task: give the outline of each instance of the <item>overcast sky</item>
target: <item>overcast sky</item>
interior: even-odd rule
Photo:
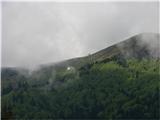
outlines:
[[[65,3],[43,2],[3,2],[2,5],[2,66],[34,67],[39,64],[50,63],[76,57],[82,56],[98,51],[133,35],[144,32],[158,32],[158,3],[154,2],[123,2],[85,3]]]

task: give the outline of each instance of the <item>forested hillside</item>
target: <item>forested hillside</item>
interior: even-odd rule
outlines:
[[[29,74],[24,70],[19,71],[14,68],[3,68],[1,73],[2,79],[2,94],[1,99],[2,107],[2,119],[155,119],[159,120],[159,88],[160,86],[159,81],[160,75],[159,68],[160,62],[159,58],[151,56],[147,51],[145,52],[144,48],[136,51],[137,53],[133,52],[133,49],[130,47],[132,49],[132,57],[125,57],[123,53],[118,53],[108,57],[103,49],[103,53],[107,56],[100,60],[96,60],[90,59],[86,63],[82,64],[75,64],[71,67],[71,62],[68,67],[63,65],[61,67],[57,65],[56,67],[50,66],[42,68]],[[93,57],[101,54],[99,53],[93,55],[91,58],[97,59]],[[144,50],[142,55],[141,50]],[[104,50],[109,51],[111,50]]]
[[[140,61],[134,59],[128,60],[123,63],[120,63],[116,61],[111,61],[106,63],[102,62],[93,64],[87,64],[78,70],[64,70],[57,73],[53,77],[45,75],[44,79],[35,81],[30,78],[25,78],[25,76],[15,75],[15,73],[11,71],[8,74],[8,78],[2,79],[2,118],[7,118],[5,117],[24,119],[33,118],[37,119],[42,118],[46,119],[47,118],[99,118],[140,118],[147,119],[151,118],[158,119],[159,115],[159,69],[158,65],[160,64],[160,60],[147,60],[145,59]],[[51,78],[53,80],[51,83]]]

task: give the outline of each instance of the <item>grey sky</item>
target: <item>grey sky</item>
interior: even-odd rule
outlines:
[[[158,32],[158,3],[154,2],[123,2],[85,3],[65,3],[43,2],[3,2],[2,5],[2,66],[34,67],[39,64],[54,62],[70,58],[87,55],[88,53],[92,53],[107,47],[122,40],[138,33],[145,32]]]

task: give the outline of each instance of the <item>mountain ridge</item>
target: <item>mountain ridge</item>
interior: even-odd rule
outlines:
[[[71,66],[78,66],[79,68],[79,63],[84,64],[92,62],[102,61],[106,59],[108,59],[117,55],[123,55],[123,57],[128,58],[136,58],[140,59],[147,58],[154,58],[159,59],[160,55],[159,44],[159,37],[160,35],[157,33],[142,33],[135,35],[127,39],[117,43],[117,44],[112,45],[99,51],[94,53],[87,56],[75,58],[70,59],[56,63],[52,66],[60,66],[64,67]],[[147,39],[145,38],[153,40],[152,41],[152,44],[155,43],[156,47],[155,49],[150,47],[148,42],[151,42],[149,41],[144,41]],[[153,52],[155,52],[154,54],[156,53],[157,55],[153,55]],[[151,50],[152,49],[154,50]]]
[[[140,59],[147,58],[152,58],[159,59],[160,57],[160,50],[159,48],[160,44],[159,40],[160,34],[158,33],[142,33],[135,35],[117,43],[96,52],[87,56],[80,57],[74,58],[69,59],[54,63],[42,64],[40,66],[38,69],[38,70],[42,69],[51,68],[59,69],[71,66],[79,68],[84,65],[84,64],[97,62],[106,60],[116,56],[122,56],[127,59],[130,58],[136,58]],[[18,69],[17,67],[11,67],[12,70],[18,70]],[[2,69],[6,69],[6,68],[10,69],[10,67],[2,67]],[[153,44],[154,42],[155,46],[150,47],[151,43]],[[23,69],[24,68],[18,68],[21,69]]]

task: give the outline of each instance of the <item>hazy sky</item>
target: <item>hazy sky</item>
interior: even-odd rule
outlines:
[[[39,64],[54,62],[70,58],[87,55],[87,54],[92,53],[107,47],[122,40],[138,33],[147,32],[158,32],[158,3],[154,2],[121,2],[87,3],[65,3],[43,2],[3,2],[2,5],[2,66],[34,67]]]

